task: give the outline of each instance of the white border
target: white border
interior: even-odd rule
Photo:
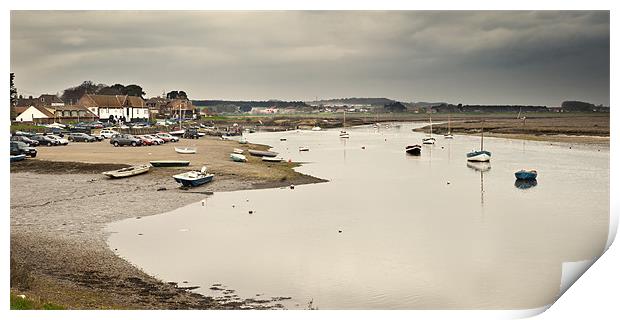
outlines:
[[[173,1],[156,3],[146,0],[123,1],[119,0],[93,1],[61,0],[53,1],[2,1],[2,35],[4,44],[10,43],[10,10],[49,10],[53,9],[76,10],[146,10],[232,10],[236,9],[251,10],[398,10],[581,10],[611,10],[611,57],[617,56],[617,2],[593,0],[587,1],[540,1],[524,0],[512,3],[503,1],[483,0],[471,1],[445,0],[440,2],[422,1],[418,2],[393,0],[340,2],[325,0],[303,1],[265,0],[261,1],[243,0],[223,1],[206,4],[202,1]],[[502,318],[502,311],[324,311],[314,312],[292,311],[285,312],[211,311],[125,311],[15,312],[8,312],[8,269],[10,223],[9,218],[9,193],[5,191],[2,212],[4,219],[2,236],[3,250],[1,257],[4,269],[2,279],[6,287],[1,292],[1,299],[5,304],[3,318],[96,319],[107,319],[111,317],[167,319],[171,317],[196,318],[215,317],[223,319],[252,318],[266,319],[291,317],[305,319],[319,317],[339,318],[346,317],[366,318],[385,317],[397,319],[409,319],[416,317],[427,319],[439,319],[456,318],[461,319]],[[619,293],[620,250],[614,245],[549,310],[537,318],[546,319],[618,318],[620,311],[616,306]],[[618,193],[617,155],[617,134],[612,129],[610,186],[611,206],[610,240],[617,229],[618,220],[619,198],[614,198]],[[2,51],[4,74],[9,73],[10,48],[5,45]],[[610,87],[617,85],[618,65],[612,58]],[[1,173],[4,190],[9,188],[8,161],[4,160],[5,166]],[[611,111],[611,129],[618,127],[618,113]],[[616,93],[612,89],[610,99],[612,107],[618,101]],[[6,136],[1,142],[0,148],[7,149],[8,142]],[[0,117],[5,129],[10,123],[6,117]],[[2,91],[3,101],[8,101],[7,91]]]

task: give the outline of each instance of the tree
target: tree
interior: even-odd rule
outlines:
[[[167,93],[166,96],[167,99],[183,99],[187,100],[188,98],[187,93],[184,91],[179,91],[175,90]]]
[[[141,98],[146,94],[141,86],[135,84],[131,84],[125,87],[124,86],[123,94],[129,95],[132,96],[141,97]]]
[[[91,81],[84,81],[83,83],[75,87],[69,88],[64,90],[61,99],[69,104],[74,104],[85,94],[98,94],[102,89],[108,86],[104,84],[96,84]]]
[[[15,113],[15,107],[17,104],[17,99],[18,95],[17,94],[17,90],[14,84],[15,73],[10,73],[10,113],[11,119],[13,119],[17,116]]]

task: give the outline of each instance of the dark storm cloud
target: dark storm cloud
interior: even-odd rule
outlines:
[[[160,94],[163,90],[184,89],[194,98],[263,99],[304,99],[351,96],[384,96],[409,101],[442,101],[472,103],[516,103],[556,105],[567,98],[609,104],[609,12],[263,12],[105,12],[11,12],[11,69],[16,73],[18,89],[33,93],[56,92],[87,79],[105,83],[140,83],[150,96]]]

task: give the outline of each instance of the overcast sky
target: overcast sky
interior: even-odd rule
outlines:
[[[110,85],[117,83],[142,85],[148,97],[159,95],[165,90],[185,90],[192,99],[257,99],[309,100],[342,97],[386,97],[404,101],[445,101],[454,103],[559,105],[563,100],[581,100],[609,105],[609,12],[437,12],[403,11],[381,12],[342,11],[320,12],[128,12],[98,11],[84,12],[38,11],[12,11],[11,16],[11,71],[16,73],[16,85],[20,94],[35,95],[58,92],[87,80]]]

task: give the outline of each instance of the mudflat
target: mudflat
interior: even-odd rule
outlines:
[[[198,140],[183,140],[179,143],[144,147],[114,147],[106,141],[95,143],[75,143],[60,147],[40,147],[38,158],[11,164],[11,286],[15,291],[41,301],[52,302],[70,309],[210,309],[277,308],[277,303],[249,301],[237,302],[221,301],[194,293],[182,283],[164,283],[148,275],[116,255],[106,244],[105,225],[111,222],[123,219],[140,217],[167,212],[187,204],[207,199],[211,192],[250,189],[319,182],[323,180],[297,173],[292,170],[296,163],[266,163],[250,156],[247,163],[237,163],[227,159],[233,147],[242,146],[236,142],[206,137]],[[117,169],[127,165],[145,163],[151,160],[180,160],[191,160],[191,168],[152,168],[149,173],[125,179],[109,179],[102,175],[102,171]],[[211,184],[183,191],[170,175],[181,171],[198,168],[204,165],[217,176]],[[194,155],[180,155],[173,150],[175,146],[196,146],[199,152]],[[267,149],[264,145],[245,145],[250,148]]]

